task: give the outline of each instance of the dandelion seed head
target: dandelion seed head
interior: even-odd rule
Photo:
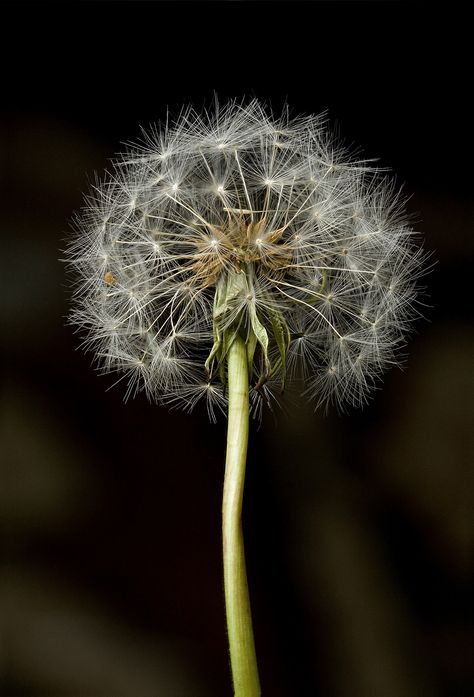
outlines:
[[[74,275],[74,296],[70,319],[83,335],[83,348],[92,352],[101,372],[116,372],[130,397],[143,390],[151,400],[191,410],[200,399],[206,403],[210,419],[225,408],[225,338],[238,332],[254,347],[250,388],[255,414],[291,381],[302,385],[302,392],[318,405],[361,406],[375,389],[385,369],[400,362],[400,351],[418,313],[418,281],[425,269],[425,256],[404,212],[404,202],[392,181],[365,161],[355,159],[335,141],[323,115],[292,118],[285,111],[279,118],[257,100],[246,103],[231,102],[200,113],[186,107],[175,121],[143,132],[142,142],[132,146],[113,162],[113,171],[95,183],[75,221],[75,230],[68,243],[65,257]]]

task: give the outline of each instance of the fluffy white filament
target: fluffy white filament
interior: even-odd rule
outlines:
[[[173,124],[144,133],[144,140],[114,162],[113,172],[93,189],[76,221],[76,229],[66,251],[67,261],[74,267],[75,289],[71,321],[85,334],[84,347],[93,351],[102,372],[118,371],[127,383],[127,396],[144,389],[151,400],[191,407],[204,398],[213,419],[215,407],[225,409],[226,394],[217,372],[208,373],[204,365],[213,345],[213,306],[216,283],[223,274],[235,272],[237,253],[245,254],[246,268],[251,268],[251,285],[237,293],[228,306],[225,322],[229,327],[239,316],[255,314],[270,333],[270,319],[277,313],[286,323],[291,336],[286,355],[287,381],[302,382],[302,391],[318,403],[363,404],[386,366],[399,362],[399,350],[416,314],[416,283],[423,270],[424,256],[404,215],[403,203],[390,182],[366,162],[353,160],[332,138],[322,115],[292,119],[286,113],[277,119],[255,99],[246,105],[232,102],[200,115],[188,107]],[[263,361],[255,354],[252,379],[254,402],[278,394],[282,370],[278,365],[278,346],[270,341],[269,354],[275,368],[270,377],[262,381]],[[245,247],[236,248],[225,231],[237,226],[246,231]]]

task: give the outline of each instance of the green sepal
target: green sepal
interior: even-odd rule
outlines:
[[[223,295],[223,283],[218,283],[214,296],[213,311],[213,336],[214,342],[209,355],[205,362],[205,367],[209,374],[212,375],[212,364],[215,358],[220,364],[220,354],[222,346],[222,337],[219,323],[216,319],[221,311]]]
[[[249,378],[253,377],[252,376],[253,370],[253,361],[256,348],[257,344],[257,338],[253,330],[250,329],[246,344],[248,367]]]
[[[270,317],[274,336],[279,352],[279,357],[278,364],[281,365],[282,382],[281,386],[283,391],[285,386],[286,376],[286,357],[291,338],[287,323],[279,312],[270,312]],[[278,367],[276,364],[274,370]]]
[[[222,327],[228,315],[230,303],[243,291],[247,292],[248,290],[245,274],[241,273],[222,276],[217,285],[214,298],[213,313],[213,336],[214,342],[208,357],[205,362],[205,368],[212,377],[213,371],[213,365],[216,361],[220,378],[223,385],[226,385],[225,359],[232,344],[240,329],[242,318],[240,318],[238,323],[224,328]]]
[[[268,334],[265,328],[259,320],[254,303],[248,309],[250,324],[252,332],[255,336],[255,342],[261,345],[265,368],[265,373],[269,373],[271,367],[268,355],[268,342],[269,344]]]

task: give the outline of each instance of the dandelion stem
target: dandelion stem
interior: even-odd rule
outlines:
[[[245,343],[240,336],[236,336],[228,352],[228,392],[229,400],[227,446],[223,502],[223,550],[225,597],[228,637],[235,697],[259,697],[261,693],[257,666],[246,572],[241,517],[249,427],[249,398],[247,352]]]

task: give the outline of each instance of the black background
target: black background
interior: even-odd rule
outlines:
[[[109,157],[140,136],[140,130],[190,102],[199,108],[217,98],[256,96],[271,103],[277,114],[286,101],[294,114],[325,111],[343,139],[392,170],[410,198],[407,206],[437,263],[426,280],[430,303],[411,343],[404,371],[392,370],[371,404],[363,412],[316,414],[302,404],[267,416],[252,428],[244,513],[248,568],[263,694],[272,697],[340,696],[363,697],[471,697],[474,693],[474,637],[470,604],[474,545],[472,453],[472,202],[469,40],[467,17],[456,4],[266,2],[2,3],[1,120],[2,342],[1,449],[0,694],[37,697],[230,697],[220,556],[220,507],[226,422],[210,425],[202,410],[188,415],[149,405],[142,396],[124,405],[119,387],[106,391],[114,380],[95,375],[65,319],[69,291],[60,257],[72,213],[79,208],[94,173],[104,171]]]

